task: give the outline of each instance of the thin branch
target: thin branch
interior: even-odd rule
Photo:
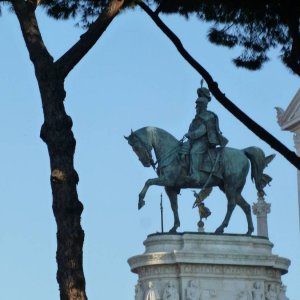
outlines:
[[[160,11],[161,13],[162,7],[162,3],[158,5],[158,6],[154,12],[156,15],[159,15]]]
[[[222,29],[222,30],[225,34],[227,30],[228,31],[233,25],[234,27],[234,23],[232,21],[232,23]]]
[[[230,100],[220,90],[217,83],[213,79],[206,69],[197,62],[188,52],[184,47],[179,39],[167,26],[144,2],[138,2],[139,6],[148,14],[155,23],[167,36],[173,43],[179,52],[182,56],[204,79],[207,83],[209,89],[218,102],[219,102],[231,113],[249,129],[261,139],[267,143],[271,147],[277,151],[283,156],[292,164],[298,169],[300,170],[300,158],[294,152],[289,149],[272,135],[262,127],[253,120],[241,110]]]
[[[32,7],[35,11],[36,9],[39,4],[41,0],[27,0],[27,4],[32,6]]]
[[[55,64],[56,64],[58,68],[62,78],[65,78],[69,73],[79,62],[87,53],[91,49],[107,28],[108,26],[119,12],[123,5],[126,0],[112,0],[105,9],[101,12],[99,16],[96,20],[82,36],[81,34],[79,41],[72,46],[62,57],[57,60]]]

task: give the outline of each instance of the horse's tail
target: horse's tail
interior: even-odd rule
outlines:
[[[265,195],[264,188],[265,186],[271,182],[272,178],[268,175],[263,173],[263,171],[268,164],[272,161],[275,156],[275,154],[270,155],[266,157],[264,153],[260,148],[256,147],[249,147],[247,148],[242,150],[251,162],[251,178],[255,183],[256,188],[258,192],[261,196]]]

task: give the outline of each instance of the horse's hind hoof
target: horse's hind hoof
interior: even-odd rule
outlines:
[[[244,235],[248,236],[251,236],[253,232],[254,231],[246,231],[248,232]]]

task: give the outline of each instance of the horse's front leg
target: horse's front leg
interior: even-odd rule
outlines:
[[[138,209],[141,209],[145,204],[145,203],[144,199],[149,187],[152,185],[164,186],[166,185],[166,181],[162,178],[152,178],[154,179],[149,179],[146,181],[144,186],[142,190],[139,194]]]
[[[177,189],[176,191],[175,189],[170,187],[166,187],[165,189],[170,201],[170,202],[174,217],[174,223],[173,227],[168,231],[171,233],[176,233],[177,229],[180,225],[180,221],[178,213],[177,193]]]

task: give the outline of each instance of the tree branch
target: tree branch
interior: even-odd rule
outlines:
[[[162,6],[162,3],[160,3],[154,12],[156,15],[159,15],[160,11],[161,12],[163,4]]]
[[[26,46],[29,52],[30,58],[36,68],[37,67],[42,64],[39,64],[46,61],[53,63],[53,58],[49,53],[44,43],[40,32],[35,14],[35,9],[34,5],[30,2],[26,2],[22,0],[11,0],[12,4],[20,24],[22,33],[26,44]]]
[[[154,12],[143,2],[139,2],[138,4],[151,18],[155,23],[166,35],[173,43],[179,52],[182,56],[204,79],[207,83],[209,89],[218,102],[219,102],[231,113],[249,129],[261,139],[267,143],[271,147],[277,151],[283,156],[292,164],[298,169],[300,170],[300,158],[294,152],[289,149],[267,131],[248,116],[241,110],[222,93],[218,87],[218,85],[204,67],[199,64],[187,51],[182,44],[180,40]]]
[[[108,26],[119,12],[123,5],[126,0],[113,0],[109,2],[108,6],[104,9],[96,20],[83,35],[80,36],[80,40],[69,49],[62,57],[57,60],[55,64],[56,64],[62,77],[62,78],[66,78],[69,73],[94,45],[104,32]]]

